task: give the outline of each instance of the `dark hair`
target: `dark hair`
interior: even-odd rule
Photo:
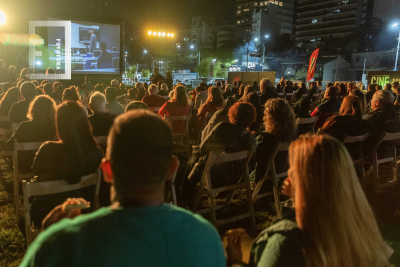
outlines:
[[[374,84],[369,84],[368,87],[368,91],[374,91],[372,92],[376,91],[375,87],[377,86]]]
[[[21,94],[26,100],[32,100],[37,94],[36,88],[34,84],[30,82],[24,82],[21,86],[20,88]]]
[[[360,119],[362,118],[362,107],[360,98],[356,96],[346,96],[343,100],[339,113],[341,115],[350,115]]]
[[[2,85],[2,89],[3,93],[6,93],[9,88],[10,90],[10,88],[14,86],[10,83],[8,82],[7,82]]]
[[[337,88],[333,86],[332,86],[328,88],[327,88],[326,92],[327,96],[331,97],[336,98],[339,96],[338,88]]]
[[[265,104],[264,117],[263,121],[266,131],[274,135],[279,141],[284,142],[288,142],[297,135],[296,124],[293,112],[289,105],[282,99],[274,98],[268,100]]]
[[[255,92],[256,92],[255,87],[251,86],[252,85],[249,85],[245,86],[243,93],[242,99],[248,94]]]
[[[30,120],[40,121],[42,122],[55,124],[55,120],[56,104],[54,100],[48,96],[46,95],[39,95],[41,96],[36,96],[34,100],[30,103],[29,108],[27,115],[27,118]]]
[[[139,101],[131,101],[131,102],[127,104],[125,108],[125,112],[127,112],[131,110],[140,109],[148,110],[148,105],[146,103]]]
[[[71,86],[71,87],[66,89],[63,91],[62,100],[63,102],[67,101],[71,101],[76,102],[80,101],[80,99],[75,87]]]
[[[250,103],[256,108],[257,114],[262,113],[263,111],[263,110],[260,99],[259,95],[256,93],[250,93],[243,97],[242,101],[245,102]]]
[[[43,90],[46,95],[51,95],[53,91],[53,86],[50,84],[46,84],[43,86]]]
[[[164,179],[168,169],[172,156],[173,142],[171,130],[167,123],[151,111],[143,110],[133,110],[117,117],[110,131],[108,147],[108,153],[114,177],[114,185],[118,195],[127,195],[131,193],[133,189],[146,187],[146,188],[164,183]]]
[[[234,124],[245,127],[246,128],[248,127],[255,122],[257,115],[255,107],[252,104],[243,102],[237,102],[230,108],[228,113],[229,121]]]
[[[220,87],[218,86],[221,86],[221,82],[217,82],[216,85],[216,86]]]
[[[100,45],[100,49],[103,50],[101,51],[106,50],[107,46],[108,45],[104,42],[101,42]]]
[[[99,92],[104,93],[104,86],[102,84],[98,84],[94,87],[94,91],[98,91]]]
[[[385,85],[385,86],[384,90],[388,90],[391,91],[392,89],[392,84],[388,83]]]
[[[177,86],[174,90],[174,92],[170,102],[175,102],[179,105],[177,106],[185,107],[189,105],[189,99],[184,86]]]
[[[87,116],[82,108],[77,102],[68,101],[59,105],[56,112],[56,121],[57,137],[65,146],[67,150],[68,161],[75,163],[75,168],[71,169],[72,173],[68,182],[71,183],[75,183],[79,182],[81,175],[80,170],[84,168],[87,158],[88,153],[99,147],[93,137]]]
[[[57,91],[58,87],[63,84],[60,82],[56,82],[54,83],[53,84],[53,90],[54,92]]]
[[[20,89],[19,91],[18,87],[12,87],[5,93],[0,102],[0,110],[3,115],[8,115],[9,112],[11,108],[14,103],[18,102],[20,94]]]
[[[46,74],[55,74],[55,72],[53,68],[49,67],[48,67],[46,71]]]
[[[116,89],[112,87],[108,87],[105,91],[105,95],[106,95],[107,102],[110,102],[116,99],[117,94]]]
[[[222,96],[221,93],[220,89],[217,87],[210,87],[208,90],[208,97],[206,102],[209,103],[213,104],[217,107],[222,107],[224,101]]]

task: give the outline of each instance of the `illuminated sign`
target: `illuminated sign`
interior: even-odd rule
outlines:
[[[369,71],[368,74],[368,84],[377,84],[383,87],[387,84],[390,83],[396,82],[400,82],[400,71]]]

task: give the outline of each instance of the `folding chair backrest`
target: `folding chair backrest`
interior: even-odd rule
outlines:
[[[81,182],[74,184],[68,184],[68,182],[64,180],[53,181],[45,182],[24,182],[23,185],[24,210],[25,218],[25,223],[27,247],[30,245],[33,240],[33,233],[31,225],[30,212],[31,205],[30,200],[29,202],[30,197],[48,195],[68,192],[84,188],[95,185],[94,200],[95,201],[91,201],[91,205],[96,209],[100,208],[99,207],[98,198],[100,185],[101,175],[100,169],[98,171],[92,174],[81,177]]]
[[[346,135],[345,139],[343,143],[356,143],[363,142],[368,138],[369,134],[368,132],[367,134],[359,136],[352,136]]]
[[[25,174],[21,175],[19,174],[18,163],[18,152],[21,151],[37,151],[41,147],[44,142],[38,142],[22,143],[18,143],[18,140],[15,139],[14,142],[13,162],[14,168],[14,204],[16,211],[17,222],[19,222],[20,218],[19,207],[19,181],[23,179],[27,179],[33,177],[33,174]]]
[[[181,134],[189,132],[188,131],[188,120],[189,116],[188,115],[182,116],[166,116],[165,114],[164,119],[167,121],[184,121],[186,122],[184,130],[185,131],[181,133],[177,133],[177,134]],[[176,135],[175,133],[174,135]]]
[[[315,123],[317,119],[317,116],[309,118],[299,118],[297,119],[297,123],[298,125],[303,124],[308,124]]]
[[[16,130],[20,124],[21,123],[12,123],[11,126],[11,134],[14,134]]]
[[[251,150],[244,150],[246,151],[242,151],[233,153],[221,154],[217,154],[213,152],[210,152],[210,153],[212,164],[217,164],[224,163],[241,160],[249,157],[249,153],[251,153]]]
[[[390,141],[399,140],[400,138],[400,132],[396,133],[386,133],[386,136],[381,140],[384,141]]]

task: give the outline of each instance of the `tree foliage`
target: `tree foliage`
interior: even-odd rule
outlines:
[[[143,69],[142,72],[142,77],[146,77],[144,78],[150,77],[150,70],[148,69]]]

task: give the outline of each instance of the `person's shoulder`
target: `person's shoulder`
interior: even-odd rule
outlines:
[[[261,232],[259,236],[256,239],[254,243],[259,244],[262,242],[266,242],[270,241],[276,242],[280,244],[288,243],[296,243],[300,244],[302,238],[301,231],[296,222],[291,220],[286,219],[282,219],[275,222],[269,227]]]

